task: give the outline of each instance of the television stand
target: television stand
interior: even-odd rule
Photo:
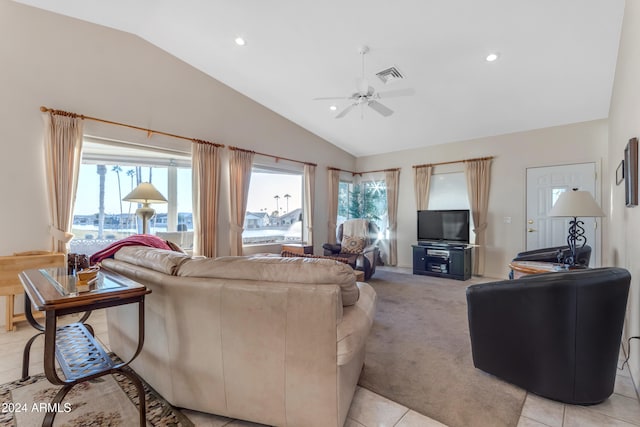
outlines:
[[[471,265],[472,258],[470,246],[463,244],[450,244],[439,242],[428,242],[422,241],[416,245],[412,245],[413,251],[413,274],[425,275],[463,280],[467,280],[471,278]]]

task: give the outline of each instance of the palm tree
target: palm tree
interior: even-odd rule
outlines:
[[[286,200],[286,212],[287,214],[289,210],[288,206],[288,202],[289,198],[293,197],[289,194],[286,194],[283,196]]]
[[[105,188],[105,177],[107,170],[105,165],[97,165],[97,173],[99,176],[99,205],[98,228],[98,239],[103,239],[104,225],[104,210]]]
[[[130,190],[128,191],[133,191],[134,187],[134,177],[136,176],[136,172],[134,169],[131,169],[127,170],[126,175],[130,177]],[[131,203],[129,203],[129,206],[127,218],[127,229],[130,228],[131,216]]]
[[[117,176],[118,188],[119,199],[120,205],[120,216],[118,222],[118,229],[119,231],[120,227],[122,221],[123,213],[122,200],[121,189],[120,172],[122,172],[122,168],[118,165],[114,165],[112,168],[112,171],[116,172]]]
[[[274,197],[276,200],[276,211],[279,211],[279,200],[280,196],[279,195],[275,195]]]

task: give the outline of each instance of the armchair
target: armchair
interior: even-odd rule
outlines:
[[[619,268],[599,268],[524,276],[520,279],[469,286],[466,290],[470,336],[474,366],[486,372],[541,396],[570,404],[592,405],[603,401],[613,393],[626,306],[631,277],[627,270]]]
[[[324,243],[323,247],[325,256],[344,258],[348,260],[348,264],[354,269],[364,271],[364,280],[368,280],[375,272],[375,268],[380,254],[379,249],[375,244],[378,237],[378,228],[375,223],[365,219],[352,219],[340,224],[337,230],[337,244]]]

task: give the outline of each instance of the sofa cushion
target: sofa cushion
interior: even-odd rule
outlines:
[[[352,268],[344,263],[326,259],[310,258],[262,257],[250,256],[248,257],[230,257],[189,259],[180,264],[176,274],[185,277],[196,277],[251,280],[261,282],[284,282],[315,285],[340,285],[343,306],[350,306],[357,302],[359,294]]]
[[[180,265],[191,257],[186,254],[169,250],[152,248],[141,246],[127,246],[120,249],[115,253],[114,258],[131,264],[143,267],[169,275],[175,275]]]

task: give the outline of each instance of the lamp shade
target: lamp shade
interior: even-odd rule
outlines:
[[[123,198],[123,201],[143,203],[149,204],[150,203],[167,203],[167,199],[150,183],[144,182],[138,185],[135,189],[131,191],[128,195]]]
[[[604,217],[605,214],[589,192],[573,189],[573,191],[566,191],[562,193],[548,214],[549,217]]]

